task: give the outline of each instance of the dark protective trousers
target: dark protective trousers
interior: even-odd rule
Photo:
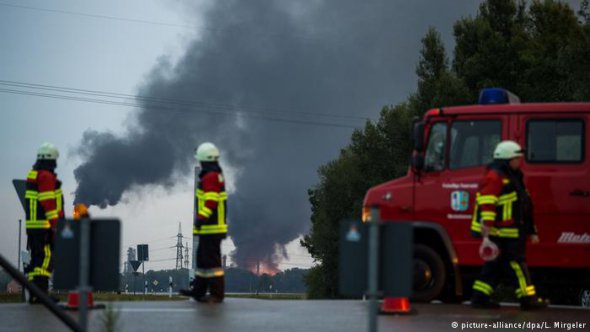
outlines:
[[[500,252],[499,256],[494,260],[485,263],[479,276],[474,283],[473,288],[473,301],[483,302],[488,301],[494,290],[503,277],[507,277],[515,286],[515,292],[518,299],[523,300],[536,294],[535,288],[532,284],[527,266],[525,260],[525,242],[520,239],[514,239],[494,237],[489,238],[498,245]]]
[[[48,282],[53,270],[53,260],[52,256],[53,250],[53,238],[51,230],[39,229],[27,230],[27,248],[30,252],[31,256],[30,264],[25,269],[25,273],[27,273],[28,279],[44,291],[48,293]]]
[[[225,238],[225,234],[215,234],[211,235],[200,235],[197,250],[197,270],[195,273],[194,288],[195,298],[200,298],[206,295],[207,291],[218,300],[223,300],[225,292],[224,287],[224,272],[222,264],[221,251],[221,241]]]

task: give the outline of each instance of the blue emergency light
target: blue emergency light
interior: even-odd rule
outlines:
[[[520,99],[518,96],[507,90],[502,88],[485,88],[480,91],[479,100],[479,104],[485,105],[492,104],[507,104],[520,103]]]

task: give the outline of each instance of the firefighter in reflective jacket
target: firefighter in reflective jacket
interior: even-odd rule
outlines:
[[[523,152],[519,144],[512,141],[502,141],[496,147],[494,153],[494,161],[488,166],[486,174],[480,186],[480,190],[476,195],[476,204],[471,227],[474,236],[487,238],[497,245],[500,253],[497,257],[485,263],[479,276],[474,283],[473,288],[472,306],[476,308],[500,308],[499,304],[490,299],[500,278],[505,275],[511,278],[516,287],[515,292],[523,310],[545,308],[548,302],[537,297],[535,288],[531,281],[527,266],[525,262],[525,252],[527,236],[531,237],[531,242],[535,244],[539,242],[533,219],[531,199],[524,185],[523,174],[520,168]]]
[[[179,291],[182,295],[191,296],[199,302],[220,303],[224,298],[224,271],[222,266],[221,249],[221,241],[226,237],[227,231],[226,217],[227,205],[227,195],[225,191],[225,183],[222,171],[218,163],[219,151],[215,145],[207,142],[202,144],[197,148],[195,156],[197,160],[201,165],[201,171],[199,175],[199,181],[195,202],[197,209],[193,232],[194,236],[199,236],[197,251],[197,267],[194,280],[191,289]],[[210,295],[206,295],[209,289]]]
[[[27,247],[31,255],[31,260],[25,271],[29,280],[43,291],[48,292],[48,283],[53,271],[52,255],[58,218],[64,218],[63,205],[63,197],[60,183],[55,172],[59,152],[55,146],[49,143],[43,143],[37,151],[37,160],[32,169],[27,175],[25,196],[26,202],[26,219]],[[39,303],[38,298],[31,296],[29,303]]]

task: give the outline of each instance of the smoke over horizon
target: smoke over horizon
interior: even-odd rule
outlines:
[[[169,188],[175,184],[179,174],[192,174],[193,150],[200,142],[211,141],[220,147],[222,162],[239,171],[233,180],[236,191],[228,200],[228,220],[231,238],[236,246],[233,259],[239,266],[251,269],[260,261],[271,271],[286,256],[285,245],[308,230],[310,210],[306,191],[318,181],[317,170],[320,165],[334,158],[347,142],[354,127],[361,128],[366,118],[376,118],[382,106],[402,101],[415,87],[414,69],[417,62],[421,38],[430,25],[442,30],[444,39],[449,41],[452,23],[461,17],[474,14],[478,4],[470,1],[440,2],[375,0],[368,3],[354,0],[294,2],[285,0],[261,0],[251,1],[220,0],[212,2],[205,16],[205,28],[201,37],[190,43],[185,53],[176,64],[163,59],[154,67],[139,90],[137,101],[141,106],[126,135],[119,137],[109,133],[85,131],[78,153],[84,161],[74,172],[77,182],[76,201],[103,207],[118,204],[125,191],[146,185],[159,185]]]

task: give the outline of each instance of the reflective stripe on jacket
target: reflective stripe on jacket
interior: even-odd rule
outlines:
[[[200,226],[193,229],[193,234],[197,235],[218,234],[226,234],[228,230],[226,221],[227,201],[227,194],[225,191],[225,184],[223,176],[221,172],[211,171],[202,175],[197,189],[195,195],[196,199],[197,215],[196,223]]]
[[[522,212],[519,203],[518,194],[514,183],[499,169],[494,167],[490,167],[487,172],[481,185],[480,191],[476,194],[475,201],[475,205],[471,227],[471,231],[477,235],[481,234],[482,223],[489,227],[489,235],[492,236],[508,238],[519,238],[519,227],[522,222]]]
[[[53,172],[45,170],[31,170],[27,176],[25,197],[26,229],[48,229],[56,226],[57,219],[64,216],[63,209],[63,194],[61,188],[61,183]]]

